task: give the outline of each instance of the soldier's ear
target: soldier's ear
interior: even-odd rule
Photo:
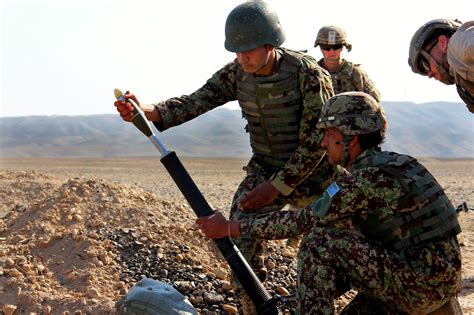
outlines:
[[[274,46],[269,44],[265,44],[264,46],[268,52],[272,50],[273,50]]]
[[[447,53],[448,47],[449,37],[448,37],[444,35],[440,35],[438,38],[438,40],[439,46],[443,53]]]
[[[354,135],[349,143],[349,149],[354,155],[355,158],[357,156],[363,151],[359,141],[359,135],[355,134],[357,135]]]
[[[354,135],[349,143],[349,147],[354,147],[359,146],[359,138],[357,133],[356,135]]]

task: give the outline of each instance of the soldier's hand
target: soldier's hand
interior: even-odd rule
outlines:
[[[201,217],[196,220],[196,223],[199,228],[207,237],[212,238],[223,238],[228,236],[228,221],[221,212],[216,211],[214,214],[205,217]]]
[[[279,196],[279,191],[272,185],[270,181],[266,181],[259,185],[247,194],[240,202],[240,207],[242,211],[249,211],[261,208],[269,204]]]
[[[231,221],[227,220],[221,212],[216,211],[214,214],[205,217],[201,217],[196,220],[196,223],[199,228],[207,237],[215,239],[224,238],[231,236],[235,237],[239,235],[238,226],[238,221]]]
[[[134,115],[134,109],[132,105],[130,103],[123,100],[116,100],[114,103],[119,113],[123,120],[130,122],[132,119]],[[125,99],[131,99],[139,106],[141,105],[140,104],[136,97],[132,94],[127,91],[124,95]]]

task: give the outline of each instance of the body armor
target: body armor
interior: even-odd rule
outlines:
[[[464,102],[471,113],[474,113],[474,82],[470,81],[468,81],[463,78],[458,74],[455,74],[455,78],[456,86],[458,94],[460,97]]]
[[[358,66],[344,59],[342,66],[339,71],[334,71],[336,72],[329,71],[331,78],[335,95],[343,92],[352,91],[363,91],[363,86],[353,78],[354,67]],[[322,66],[324,59],[322,59],[317,63]]]
[[[376,167],[396,177],[408,195],[401,202],[403,208],[392,214],[377,212],[369,213],[365,219],[358,222],[362,228],[362,232],[379,241],[390,248],[402,254],[408,249],[423,244],[444,240],[461,232],[456,211],[440,185],[426,169],[412,157],[391,152],[381,152],[367,157],[368,161],[363,161],[364,165]]]
[[[299,86],[298,74],[303,54],[298,52],[286,49],[277,49],[280,58],[276,73],[269,76],[261,77],[246,73],[240,68],[237,73],[237,96],[243,115],[249,121],[246,129],[250,134],[250,142],[254,153],[262,157],[265,162],[271,166],[276,167],[283,166],[299,145],[299,132],[302,109],[302,96]]]

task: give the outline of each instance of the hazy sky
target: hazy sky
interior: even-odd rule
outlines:
[[[236,56],[224,49],[224,25],[228,13],[242,1],[218,0],[174,0],[170,1],[110,0],[55,0],[0,0],[1,71],[0,116],[49,115],[84,115],[106,113],[115,113],[113,89],[131,90],[145,103],[191,93],[204,84],[211,75]],[[461,102],[454,88],[412,73],[407,63],[409,42],[413,34],[424,22],[436,18],[457,18],[464,22],[474,18],[474,0],[443,1],[437,0],[389,1],[361,0],[320,1],[314,0],[268,0],[277,12],[288,37],[283,47],[298,49],[309,49],[309,53],[319,59],[322,52],[312,47],[319,28],[326,24],[337,24],[345,28],[354,49],[350,52],[344,51],[343,56],[352,62],[360,63],[381,91],[383,101],[411,101],[417,103],[435,101]],[[234,102],[230,107],[237,108]]]

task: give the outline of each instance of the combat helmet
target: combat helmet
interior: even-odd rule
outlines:
[[[336,45],[340,44],[345,46],[348,52],[352,50],[352,46],[347,39],[346,32],[341,28],[337,26],[333,25],[326,25],[321,28],[318,33],[314,45],[315,48],[319,45]]]
[[[367,93],[361,92],[345,92],[336,95],[327,100],[322,109],[320,118],[316,126],[319,129],[325,129],[335,127],[343,133],[344,137],[343,143],[344,147],[343,159],[338,164],[346,166],[349,154],[348,150],[350,142],[355,135],[366,134],[379,131],[383,140],[385,137],[387,123],[385,114],[383,109],[375,99]]]
[[[225,26],[225,49],[231,52],[241,52],[250,50],[268,44],[278,48],[285,40],[285,35],[276,12],[272,9],[270,5],[264,2],[251,1],[240,4],[231,11],[227,18]]]
[[[427,46],[431,47],[436,43],[438,34],[452,34],[461,26],[461,22],[459,20],[443,19],[434,19],[421,26],[415,33],[412,38],[410,43],[408,63],[414,73],[416,73],[427,76],[429,67],[427,64],[427,60],[429,55],[425,49]]]
[[[321,112],[321,116],[316,126],[317,128],[324,129],[334,127],[338,129],[345,135],[351,136],[359,134],[366,134],[379,130],[384,134],[386,130],[386,119],[385,114],[382,108],[374,98],[368,94],[363,92],[344,92],[331,97],[324,105]]]

